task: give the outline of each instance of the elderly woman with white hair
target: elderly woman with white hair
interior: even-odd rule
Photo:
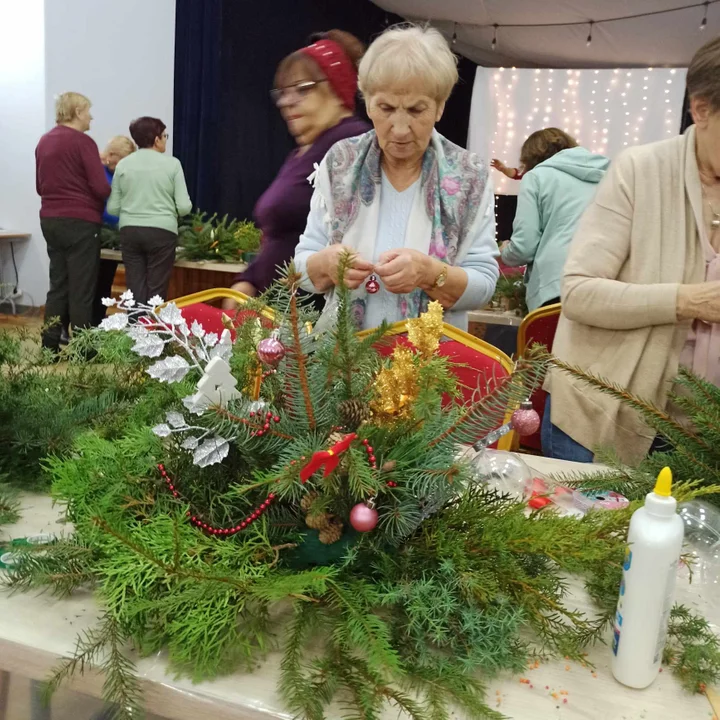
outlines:
[[[307,291],[326,294],[325,314],[333,310],[336,303],[334,287],[342,281],[352,290],[353,313],[359,329],[419,316],[431,300],[438,300],[446,310],[446,321],[465,330],[468,310],[484,305],[492,296],[498,275],[492,191],[486,166],[433,129],[458,78],[455,56],[438,30],[409,25],[389,29],[372,43],[359,66],[359,85],[375,130],[334,144],[318,168],[307,226],[295,251],[295,267],[303,276],[301,284]],[[339,278],[339,261],[348,249],[353,257],[343,279]]]

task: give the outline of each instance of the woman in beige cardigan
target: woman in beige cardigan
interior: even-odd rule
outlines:
[[[650,145],[630,149],[614,161],[607,176],[578,226],[565,267],[562,290],[563,313],[553,346],[554,353],[563,360],[609,380],[663,408],[681,362],[720,385],[720,267],[720,37],[698,50],[686,75],[694,125],[682,136]],[[613,448],[625,462],[639,462],[650,450],[656,435],[635,411],[556,370],[545,384],[551,396],[543,423],[543,448],[546,455],[590,463],[595,448]]]

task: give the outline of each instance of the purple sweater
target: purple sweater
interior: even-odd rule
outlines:
[[[314,170],[314,164],[320,162],[331,147],[340,140],[362,134],[370,130],[370,126],[359,118],[349,117],[319,136],[310,148],[300,157],[295,150],[288,157],[272,183],[258,201],[254,209],[254,220],[262,232],[262,244],[259,254],[246,270],[235,277],[234,282],[248,281],[260,292],[264,292],[278,276],[278,267],[284,266],[293,258],[296,245],[306,226],[313,189],[307,178]]]

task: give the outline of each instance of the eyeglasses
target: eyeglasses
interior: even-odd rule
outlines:
[[[303,81],[293,85],[283,88],[275,88],[270,91],[271,98],[276,105],[284,99],[291,101],[301,100],[309,95],[316,86],[323,82],[328,82],[324,79],[317,81]]]

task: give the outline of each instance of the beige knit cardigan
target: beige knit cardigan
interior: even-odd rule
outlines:
[[[615,383],[666,409],[668,392],[678,371],[679,360],[691,323],[676,320],[678,285],[704,281],[705,265],[693,208],[702,210],[702,195],[695,150],[695,131],[692,127],[685,135],[628,150],[612,163],[611,168],[578,226],[565,267],[562,290],[563,312],[552,349],[556,356]],[[580,444],[592,450],[602,447],[613,448],[624,462],[635,463],[647,453],[655,434],[636,413],[618,401],[557,370],[550,375],[545,386],[551,393],[551,421]]]

